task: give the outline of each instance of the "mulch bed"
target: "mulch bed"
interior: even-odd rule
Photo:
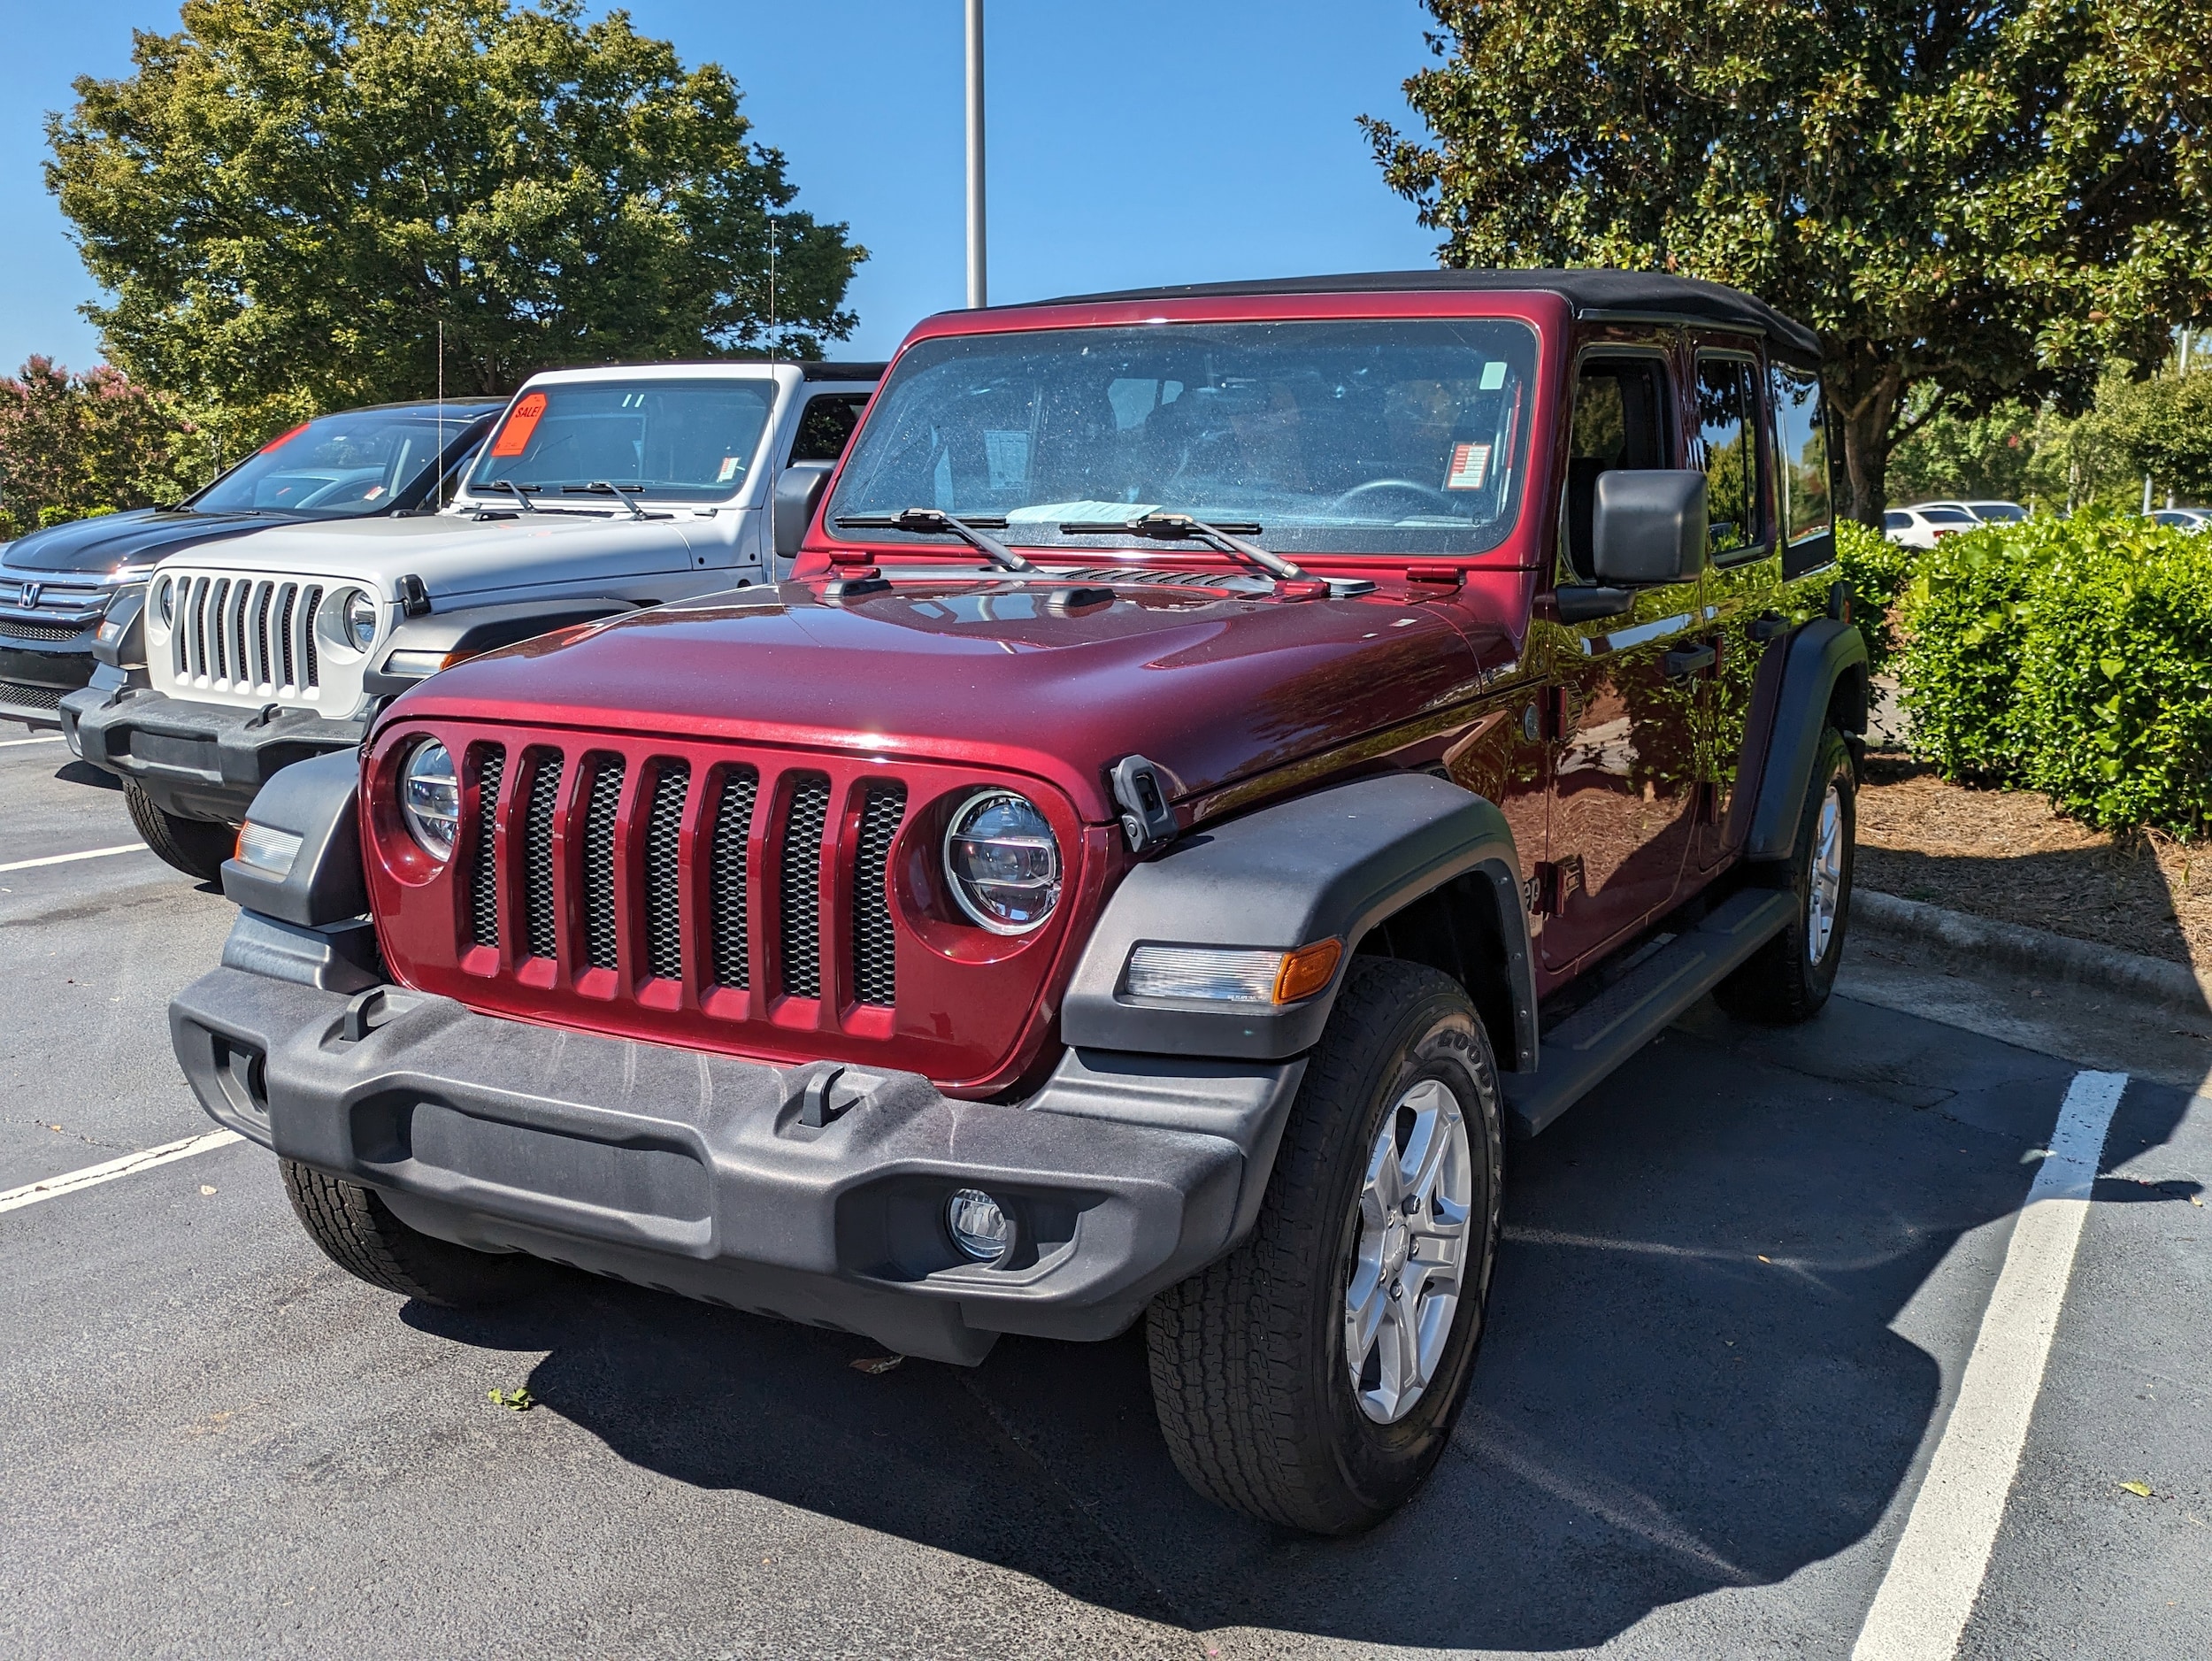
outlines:
[[[1870,750],[1858,798],[1856,884],[1982,917],[2038,927],[2156,957],[2212,968],[2212,847],[2181,843],[2157,833],[2124,840],[2089,829],[2053,811],[2040,796],[1946,783],[1929,767],[1893,754]]]

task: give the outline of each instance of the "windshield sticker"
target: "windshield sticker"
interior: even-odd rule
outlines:
[[[740,464],[740,458],[726,457],[722,459],[716,476],[716,482],[728,482],[733,478]]]
[[[494,458],[511,458],[521,456],[547,407],[547,398],[542,392],[533,392],[518,403],[490,450]]]
[[[384,492],[384,486],[380,482],[368,488],[364,494],[363,499],[368,501],[373,501],[381,496]]]
[[[987,429],[983,434],[989,477],[988,487],[993,491],[1022,488],[1027,481],[1030,438],[1026,429]]]
[[[1495,360],[1485,364],[1479,384],[1479,389],[1487,391],[1502,389],[1508,365],[1502,360]]]
[[[1479,490],[1486,482],[1493,446],[1487,443],[1462,442],[1454,447],[1444,486],[1447,490]]]

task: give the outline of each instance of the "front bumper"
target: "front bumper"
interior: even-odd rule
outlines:
[[[899,1352],[966,1365],[980,1360],[1002,1332],[1100,1340],[1125,1329],[1153,1296],[1226,1251],[1249,1228],[1303,1065],[1070,1052],[1048,1083],[1020,1106],[950,1100],[917,1074],[811,1063],[788,1069],[661,1045],[616,1040],[478,1015],[452,1000],[388,988],[348,995],[225,966],[188,987],[171,1005],[172,1038],[187,1075],[211,1117],[284,1157],[374,1188],[411,1227],[480,1250],[512,1250],[733,1307],[864,1334]],[[1015,1219],[1015,1243],[1001,1264],[975,1264],[955,1248],[943,1226],[947,1199],[966,1186],[987,1190]],[[809,1086],[827,1092],[828,1122],[808,1125]]]
[[[234,822],[242,819],[257,792],[277,771],[313,756],[357,746],[366,734],[366,719],[328,719],[311,711],[276,709],[274,713],[180,701],[148,688],[88,689],[64,698],[59,718],[83,759],[142,786],[159,808],[184,817]]]
[[[91,650],[98,625],[97,616],[76,627],[42,622],[33,624],[0,619],[0,719],[24,722],[35,727],[51,730],[61,727],[60,701],[67,695],[87,686],[96,666]]]

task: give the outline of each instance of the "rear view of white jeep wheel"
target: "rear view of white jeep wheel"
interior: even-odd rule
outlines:
[[[1181,1473],[1209,1498],[1264,1520],[1320,1534],[1347,1534],[1374,1525],[1406,1499],[1440,1456],[1463,1396],[1481,1326],[1497,1236],[1502,1158],[1498,1083],[1487,1039],[1464,992],[1446,975],[1417,965],[1365,957],[1356,961],[1302,1080],[1252,1236],[1234,1253],[1156,1300],[1148,1324],[1152,1388],[1162,1430]]]

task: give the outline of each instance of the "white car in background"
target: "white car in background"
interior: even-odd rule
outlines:
[[[1939,537],[1977,529],[1981,521],[1963,506],[1951,504],[1928,504],[1887,510],[1883,522],[1886,539],[1902,546],[1924,550],[1933,548]]]
[[[2154,511],[2148,517],[2160,525],[2177,528],[2192,533],[2200,533],[2212,528],[2212,509],[2173,507]]]
[[[2024,521],[2030,517],[2029,510],[2018,504],[2002,499],[1974,499],[1970,500],[1943,500],[1917,504],[1920,511],[1940,508],[1962,511],[1978,521],[1985,523],[2007,523]]]

